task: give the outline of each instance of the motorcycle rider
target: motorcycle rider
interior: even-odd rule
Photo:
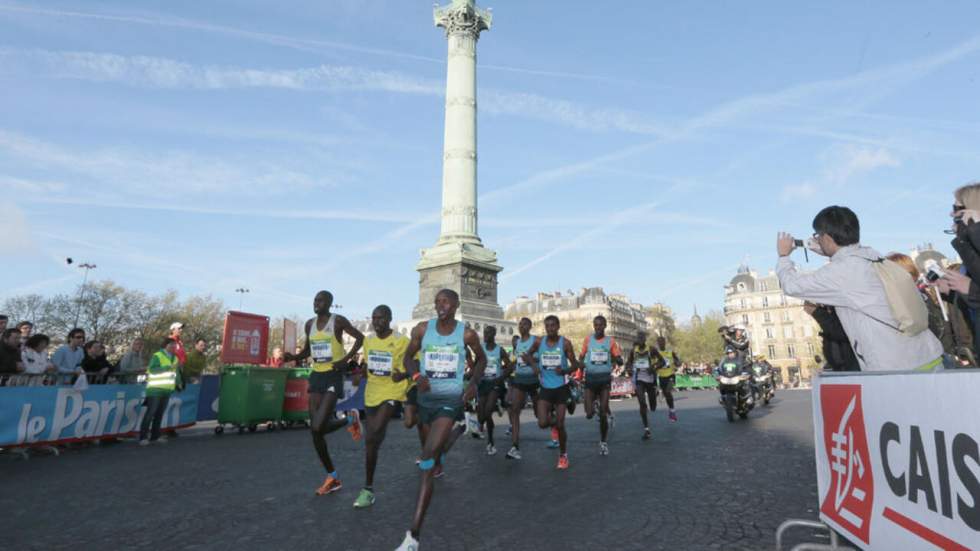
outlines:
[[[734,366],[741,375],[750,372],[747,364],[739,358],[738,350],[734,346],[728,345],[725,350],[725,356],[719,363],[714,372],[715,377],[721,376],[728,369]],[[724,405],[724,397],[721,389],[719,386],[719,401]],[[753,399],[750,393],[749,400]]]
[[[771,378],[772,367],[763,355],[755,356],[755,360],[752,366],[752,371],[753,377],[750,384],[753,399],[759,397],[762,391],[761,387],[755,382],[755,377],[770,377],[770,387],[774,389],[774,385]],[[775,395],[774,390],[772,390],[772,394]]]
[[[722,335],[726,348],[730,346],[735,349],[740,361],[744,364],[751,362],[751,358],[750,341],[745,331],[742,327],[736,326],[733,328],[728,328]]]

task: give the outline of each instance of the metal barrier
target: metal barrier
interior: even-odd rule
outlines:
[[[829,534],[830,544],[802,543],[793,547],[791,551],[857,551],[853,548],[839,545],[839,535],[828,526],[822,522],[798,519],[791,519],[782,523],[778,528],[776,534],[776,547],[777,551],[782,551],[783,547],[783,539],[785,532],[791,528],[800,527],[828,530]]]

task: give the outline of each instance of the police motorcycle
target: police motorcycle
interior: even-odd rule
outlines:
[[[726,415],[729,422],[734,422],[735,413],[742,419],[746,419],[749,412],[754,406],[749,386],[753,375],[743,370],[740,359],[735,356],[735,351],[732,347],[726,350],[726,357],[721,362],[716,370],[715,377],[719,384],[719,390],[721,394],[721,403],[725,409]]]
[[[775,393],[772,370],[768,364],[761,360],[753,363],[751,368],[752,374],[751,387],[755,401],[761,399],[765,405],[769,404]]]

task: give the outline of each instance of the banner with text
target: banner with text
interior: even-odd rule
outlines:
[[[955,370],[932,373],[883,373],[825,374],[813,378],[813,408],[820,519],[865,550],[881,550],[937,548],[951,550],[980,549],[980,420],[975,403],[980,393],[980,370]]]
[[[143,413],[144,385],[92,385],[83,391],[64,386],[22,387],[0,387],[0,446],[14,446],[83,440],[125,435],[138,430]],[[196,420],[200,384],[189,385],[181,392],[172,394],[163,418],[162,427],[179,427],[193,424]]]

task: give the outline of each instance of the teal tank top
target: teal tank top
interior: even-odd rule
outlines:
[[[462,401],[466,356],[464,339],[465,325],[457,320],[455,330],[448,336],[440,335],[436,329],[438,320],[434,318],[428,322],[427,329],[422,339],[420,372],[430,381],[430,392],[420,392],[418,396],[419,405],[430,406],[461,405]]]
[[[516,368],[514,382],[521,384],[534,384],[538,382],[533,370],[531,366],[525,363],[522,358],[523,354],[529,351],[538,338],[532,335],[526,340],[519,340],[515,349],[515,356]]]
[[[612,360],[610,347],[612,341],[610,336],[606,335],[601,342],[597,341],[594,334],[589,336],[589,342],[584,361],[587,375],[610,375],[612,368]]]
[[[492,351],[487,349],[485,342],[482,346],[487,358],[486,366],[483,375],[483,380],[491,380],[499,378],[502,372],[501,352],[502,350],[500,346],[496,345]]]
[[[541,387],[549,389],[558,388],[566,384],[564,374],[559,374],[556,369],[561,369],[563,373],[567,368],[567,358],[564,351],[564,337],[559,337],[558,341],[554,347],[549,346],[546,336],[540,342],[538,357],[541,370]]]

